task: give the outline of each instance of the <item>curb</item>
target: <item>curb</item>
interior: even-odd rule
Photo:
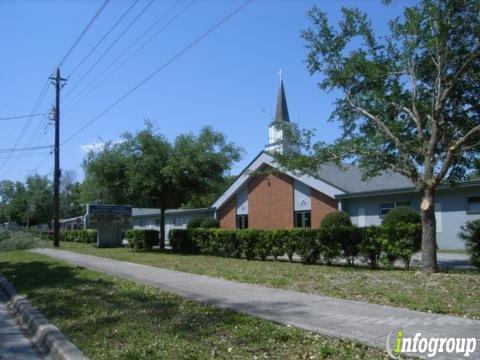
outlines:
[[[0,291],[4,292],[7,298],[7,305],[18,315],[21,320],[22,325],[24,325],[33,338],[33,342],[44,351],[47,355],[56,360],[88,360],[79,349],[63,335],[57,327],[48,323],[48,320],[35,308],[31,304],[24,296],[17,295],[15,289],[11,283],[0,273]]]

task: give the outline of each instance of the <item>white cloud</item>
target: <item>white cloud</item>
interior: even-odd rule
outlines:
[[[94,143],[82,145],[80,147],[83,152],[86,153],[93,151],[97,152],[103,150],[103,149],[105,146],[106,142],[96,142],[98,143]],[[117,140],[119,141],[115,141],[109,142],[112,144],[118,144],[122,142],[123,141]]]

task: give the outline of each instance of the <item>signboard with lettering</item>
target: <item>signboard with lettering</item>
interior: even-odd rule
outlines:
[[[96,227],[99,225],[113,225],[117,226],[121,228],[130,228],[131,226],[132,207],[128,205],[118,205],[96,204],[89,204],[87,208],[87,215],[88,219],[89,227]]]

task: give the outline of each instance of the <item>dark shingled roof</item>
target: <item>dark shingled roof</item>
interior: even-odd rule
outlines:
[[[277,98],[276,112],[275,117],[275,122],[290,122],[285,92],[284,90],[283,81],[281,80]]]
[[[404,188],[411,188],[415,186],[411,180],[400,174],[389,171],[381,173],[380,175],[364,180],[362,178],[362,171],[358,166],[352,165],[345,165],[341,167],[331,164],[324,164],[319,169],[316,175],[317,178],[326,182],[333,186],[338,188],[348,193],[354,193],[375,191],[399,189]]]
[[[160,215],[160,209],[152,208],[132,208],[132,216],[145,216]]]

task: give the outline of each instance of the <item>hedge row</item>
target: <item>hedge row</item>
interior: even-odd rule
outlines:
[[[92,243],[96,243],[97,241],[97,231],[95,230],[68,230],[64,231],[61,231],[60,236],[60,241],[87,243],[87,244]]]
[[[151,250],[153,246],[159,244],[159,231],[155,230],[147,230],[133,229],[126,232],[125,236],[129,243],[129,246],[135,249]]]
[[[292,261],[294,253],[298,255],[303,263],[312,264],[322,261],[327,264],[331,264],[336,260],[344,258],[349,265],[354,265],[355,260],[360,257],[369,263],[372,268],[377,268],[381,259],[385,259],[386,263],[391,266],[397,259],[403,260],[407,268],[413,254],[420,249],[421,237],[421,226],[417,224],[407,224],[401,223],[394,226],[371,226],[363,228],[342,225],[338,226],[323,227],[319,229],[260,230],[254,229],[239,230],[209,229],[172,230],[169,235],[172,251],[182,253],[197,253],[209,255],[228,257],[264,260],[268,257],[272,257],[275,261],[278,257],[286,255]]]

